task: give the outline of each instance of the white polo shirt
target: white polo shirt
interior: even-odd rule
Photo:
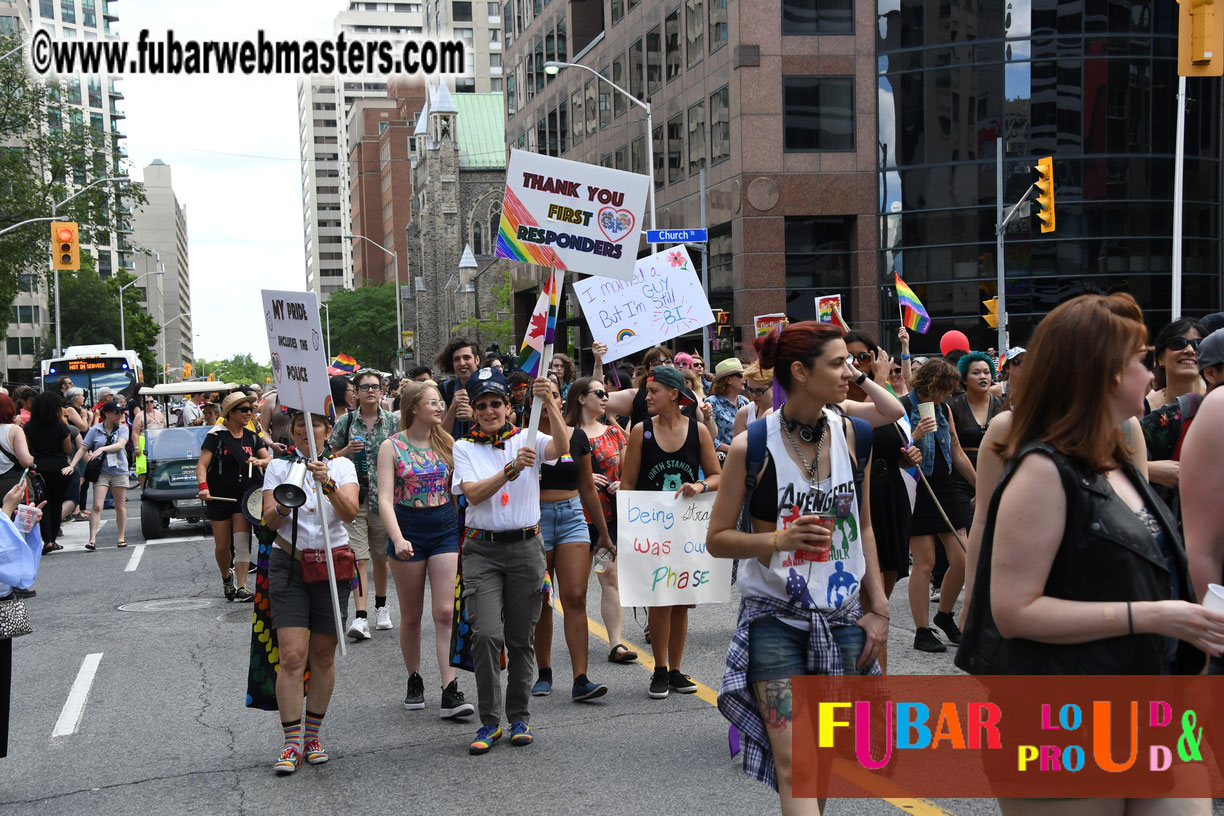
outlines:
[[[318,498],[314,478],[308,474],[305,482],[306,502],[297,510],[298,520],[297,549],[323,550],[324,546],[323,532],[318,510]],[[288,459],[275,459],[267,466],[263,485],[265,497],[276,487],[285,481],[293,461]],[[357,483],[355,468],[350,460],[337,457],[328,461],[328,473],[338,486]],[[326,511],[331,548],[335,549],[348,543],[348,534],[330,502]],[[292,517],[277,532],[286,541],[292,541]]]
[[[496,531],[515,530],[531,527],[539,523],[541,514],[540,505],[539,464],[557,461],[545,461],[545,451],[552,437],[540,433],[536,439],[536,465],[520,474],[516,480],[509,482],[488,499],[478,504],[468,504],[465,521],[468,527]],[[478,482],[502,472],[507,463],[513,462],[519,450],[526,447],[528,433],[521,431],[505,441],[504,449],[463,440],[456,441],[454,448],[455,471],[452,486],[453,494],[462,494],[462,484],[466,482]]]

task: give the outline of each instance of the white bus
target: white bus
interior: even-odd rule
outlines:
[[[142,366],[136,351],[120,350],[110,343],[67,347],[63,356],[42,361],[41,366],[43,389],[55,387],[61,377],[67,376],[86,393],[87,401],[92,404],[101,388],[108,387],[117,393],[143,380]]]

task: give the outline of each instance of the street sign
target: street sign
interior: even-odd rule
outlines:
[[[647,243],[663,243],[707,242],[707,229],[701,228],[696,229],[650,230],[646,230]]]

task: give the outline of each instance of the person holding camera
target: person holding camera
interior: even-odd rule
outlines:
[[[376,629],[389,630],[394,627],[386,605],[389,570],[386,545],[388,534],[379,515],[377,489],[378,451],[383,441],[397,433],[398,421],[393,413],[382,408],[382,376],[374,369],[361,369],[354,373],[352,381],[357,393],[358,405],[337,421],[329,441],[335,455],[349,459],[353,463],[358,479],[360,509],[355,519],[345,526],[356,555],[358,583],[354,596],[355,616],[345,632],[354,641],[371,639],[367,611],[367,593],[366,563],[373,559]]]

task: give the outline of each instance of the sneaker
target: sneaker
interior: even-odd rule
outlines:
[[[916,630],[914,642],[914,649],[927,652],[938,653],[946,651],[946,645],[941,642],[930,628],[921,627]]]
[[[941,599],[941,588],[938,586],[933,586],[930,593],[929,597],[930,603],[938,603]]]
[[[667,675],[668,684],[671,689],[679,693],[695,693],[698,689],[697,684],[688,676],[677,670],[672,669]]]
[[[474,713],[474,706],[466,700],[463,694],[459,689],[456,678],[447,686],[442,689],[440,712],[440,717],[444,719],[451,719],[469,716]]]
[[[961,633],[951,613],[940,611],[934,615],[933,622],[945,635],[952,644],[959,644],[961,639]]]
[[[572,691],[572,701],[577,702],[592,700],[604,696],[608,690],[606,685],[590,681],[585,675],[581,675],[579,678],[575,679]]]
[[[244,586],[238,587],[235,593],[234,601],[242,603],[252,603],[255,597],[253,593]]]
[[[551,678],[540,677],[532,687],[531,694],[538,697],[547,696],[551,693],[552,687],[552,682]]]
[[[667,670],[663,668],[656,668],[652,675],[648,693],[652,699],[661,699],[666,698],[669,694],[669,676]]]
[[[407,684],[407,690],[403,705],[407,710],[420,710],[424,709],[424,691],[422,679],[418,673],[413,672],[408,679]]]
[[[273,766],[275,772],[279,775],[286,775],[294,773],[301,763],[302,758],[298,746],[289,744],[285,745],[278,759]]]
[[[367,640],[371,638],[368,621],[368,619],[363,617],[355,617],[346,632],[347,636],[356,641],[363,640]]]
[[[321,764],[329,761],[329,756],[323,748],[318,738],[311,738],[306,740],[303,747],[304,749],[305,761],[310,764]]]
[[[533,741],[533,737],[530,726],[523,722],[519,721],[512,724],[511,729],[511,744],[515,746],[521,747],[530,745]]]
[[[486,753],[490,750],[493,744],[502,737],[502,731],[499,725],[484,725],[479,730],[475,739],[471,744],[469,750],[470,754],[474,755],[478,755]]]
[[[377,612],[375,629],[380,630],[392,630],[393,624],[388,610],[385,606],[377,608]]]
[[[234,601],[237,594],[237,588],[235,584],[234,575],[232,571],[223,579],[223,590],[227,601]]]

